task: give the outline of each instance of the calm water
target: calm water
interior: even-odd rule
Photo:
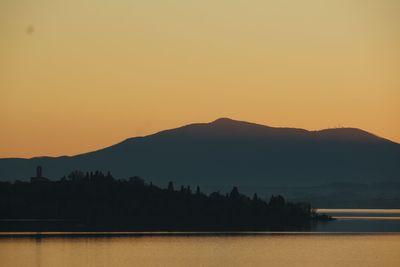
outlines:
[[[354,232],[358,233],[363,232],[369,233],[376,232],[381,233],[396,232],[400,233],[400,209],[319,209],[318,212],[327,214],[337,219],[331,222],[317,224],[313,231],[318,232]]]
[[[348,267],[353,266],[400,266],[400,210],[323,210],[339,220],[317,226],[312,233],[276,233],[208,234],[174,235],[169,234],[151,235],[147,234],[118,236],[94,236],[52,235],[45,237],[15,237],[3,235],[0,239],[0,266],[19,266],[24,267],[35,266],[39,267],[70,266],[76,267],[105,266],[235,266],[340,266]]]
[[[118,266],[122,267],[129,266],[255,266],[343,266],[377,266],[396,267],[400,266],[400,235],[354,235],[285,234],[281,235],[207,236],[158,236],[136,237],[88,238],[54,238],[32,239],[21,238],[13,239],[4,239],[0,241],[0,266],[17,266],[26,267],[30,266],[51,267],[58,266],[63,267]]]

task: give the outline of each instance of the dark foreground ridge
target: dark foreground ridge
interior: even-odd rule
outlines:
[[[289,203],[281,196],[272,196],[268,202],[258,198],[256,194],[251,198],[239,193],[238,187],[234,187],[230,193],[225,195],[215,192],[209,195],[203,194],[198,186],[193,192],[189,185],[176,190],[171,181],[165,190],[151,184],[146,184],[144,180],[138,177],[132,177],[126,180],[116,179],[109,173],[105,175],[101,172],[89,173],[76,171],[58,181],[51,181],[39,175],[32,177],[30,182],[0,182],[0,231],[163,231],[226,231],[249,230],[270,230],[307,229],[314,220],[328,220],[328,217],[318,216],[307,203]]]

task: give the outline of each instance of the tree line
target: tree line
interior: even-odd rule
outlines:
[[[271,197],[268,201],[260,198],[256,194],[251,198],[240,193],[238,187],[233,187],[229,193],[225,194],[218,192],[204,194],[198,186],[193,189],[189,186],[182,186],[176,189],[172,181],[165,188],[161,188],[136,176],[125,179],[115,179],[111,173],[75,171],[57,181],[23,182],[0,182],[0,230],[47,231],[218,231],[245,230],[281,230],[307,228],[313,220],[324,219],[316,214],[308,203],[294,203],[288,202],[280,195]]]

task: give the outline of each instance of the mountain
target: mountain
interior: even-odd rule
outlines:
[[[100,150],[69,157],[41,157],[28,159],[8,158],[0,159],[0,180],[28,179],[32,175],[37,164],[43,166],[45,176],[57,179],[75,169],[86,171],[96,170],[111,171],[116,177],[121,178],[137,175],[157,184],[164,185],[171,180],[178,184],[199,185],[215,188],[234,185],[257,189],[269,187],[312,187],[336,183],[366,184],[388,182],[400,182],[400,144],[388,140],[359,129],[349,128],[326,129],[319,131],[308,131],[303,129],[270,127],[262,125],[225,118],[221,118],[209,123],[196,123],[146,136],[130,138],[122,142]]]

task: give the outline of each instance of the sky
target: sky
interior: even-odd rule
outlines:
[[[256,0],[146,0],[141,1],[129,0],[1,0],[0,5],[0,157],[20,157],[73,155],[109,146],[130,137],[144,135],[194,122],[209,122],[223,116],[267,125],[303,128],[313,130],[336,127],[357,127],[400,143],[400,8],[400,0],[284,0],[280,1]]]

